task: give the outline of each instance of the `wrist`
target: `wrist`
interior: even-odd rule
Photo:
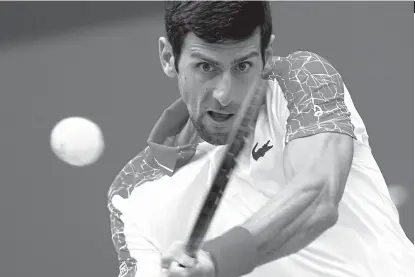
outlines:
[[[203,244],[202,249],[209,254],[214,265],[215,269],[215,277],[237,277],[245,275],[253,271],[257,264],[257,247],[253,236],[247,229],[237,226],[224,233],[223,235],[208,241]]]

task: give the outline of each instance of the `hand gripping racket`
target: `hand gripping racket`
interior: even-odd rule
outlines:
[[[268,80],[261,79],[259,85],[257,85],[249,92],[236,116],[233,128],[229,136],[226,151],[221,160],[218,172],[217,172],[212,185],[206,197],[204,202],[186,245],[185,250],[185,254],[191,258],[196,259],[196,254],[202,243],[218,206],[219,206],[221,199],[233,170],[236,164],[236,160],[244,146],[245,140],[254,129],[253,120],[257,117],[261,104],[262,106]]]

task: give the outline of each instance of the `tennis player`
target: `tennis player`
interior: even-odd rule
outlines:
[[[284,57],[273,56],[272,44],[279,42],[272,32],[272,21],[268,2],[169,1],[165,14],[166,37],[159,38],[159,52],[162,69],[169,78],[177,78],[180,98],[165,110],[149,135],[148,147],[128,162],[112,183],[108,194],[112,236],[119,262],[119,277],[157,277],[161,276],[226,277],[248,276],[253,277],[414,277],[414,247],[400,226],[397,210],[392,202],[383,176],[372,154],[366,129],[338,72],[326,59],[310,51],[295,51]],[[236,114],[248,91],[256,87],[265,89],[265,100],[255,121],[254,131],[247,141],[197,259],[184,255],[184,247],[215,174]]]

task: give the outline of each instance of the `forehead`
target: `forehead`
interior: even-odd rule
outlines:
[[[199,53],[206,54],[219,60],[223,62],[228,58],[236,58],[243,55],[251,52],[256,51],[260,54],[260,34],[257,30],[254,34],[245,40],[236,42],[232,41],[228,41],[223,43],[209,43],[199,38],[192,33],[188,33],[183,43],[182,50],[182,56],[190,56],[194,53]]]

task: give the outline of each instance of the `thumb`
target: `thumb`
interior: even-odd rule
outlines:
[[[174,242],[172,245],[166,252],[161,259],[161,267],[167,269],[170,267],[171,263],[177,259],[178,257],[182,255],[183,247],[184,244],[182,242],[176,241],[178,242]]]
[[[174,260],[174,256],[170,255],[166,255],[161,258],[161,267],[164,269],[169,269],[170,266]]]

